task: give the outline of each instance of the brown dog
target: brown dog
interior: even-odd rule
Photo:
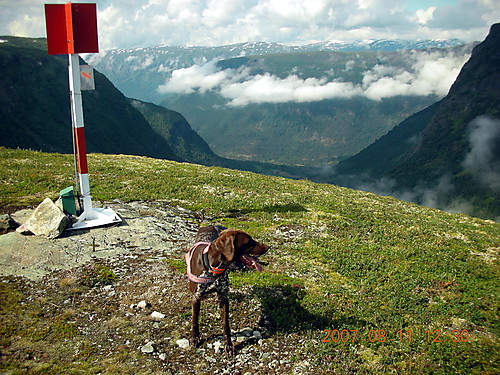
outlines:
[[[231,356],[235,354],[231,339],[229,320],[229,303],[228,299],[229,281],[227,271],[247,267],[254,268],[259,271],[263,270],[254,258],[266,253],[269,247],[252,239],[248,234],[240,230],[228,229],[218,226],[208,226],[199,228],[196,238],[196,242],[186,255],[187,270],[190,290],[192,294],[192,322],[191,345],[197,347],[200,343],[199,322],[199,316],[201,301],[208,293],[216,292],[219,301],[224,338],[224,347],[226,355]]]

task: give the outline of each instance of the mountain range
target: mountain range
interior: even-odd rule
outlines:
[[[19,147],[53,152],[72,153],[72,132],[69,100],[68,69],[68,56],[47,56],[46,40],[2,36],[0,47],[0,68],[2,72],[2,79],[0,85],[0,99],[2,103],[0,110],[0,135],[1,145],[13,148]],[[128,99],[124,96],[100,73],[96,71],[95,78],[97,90],[83,92],[87,152],[120,153],[127,153],[179,160],[165,140],[158,136],[141,114],[130,105]]]
[[[87,55],[85,59],[97,69],[105,74],[127,96],[137,98],[158,104],[163,100],[155,90],[151,90],[151,83],[163,82],[173,70],[184,68],[197,64],[202,64],[212,60],[224,60],[244,56],[259,56],[273,54],[281,54],[322,51],[341,51],[348,52],[371,51],[385,51],[420,50],[438,48],[447,48],[464,45],[459,39],[439,40],[379,40],[361,40],[349,43],[337,41],[320,42],[294,46],[271,42],[251,42],[220,46],[155,46],[143,48],[125,49],[114,49],[98,54]]]
[[[143,49],[111,51],[91,57],[91,61],[127,95],[141,100],[154,102],[183,114],[191,125],[207,142],[215,153],[226,158],[315,167],[331,165],[360,151],[385,134],[405,118],[433,103],[443,97],[469,55],[473,45],[453,46],[459,41],[443,42],[372,41],[357,44],[321,43],[296,47],[272,43],[251,43],[220,47],[162,47]],[[425,47],[427,50],[408,50],[404,48]],[[364,51],[347,52],[355,47]],[[435,46],[451,46],[444,50]],[[437,76],[435,71],[444,73]]]

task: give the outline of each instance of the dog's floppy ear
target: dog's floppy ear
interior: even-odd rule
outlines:
[[[232,261],[234,257],[235,250],[234,246],[235,232],[231,230],[224,230],[214,242],[215,248],[225,257],[228,262]]]

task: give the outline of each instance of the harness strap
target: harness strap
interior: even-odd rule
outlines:
[[[210,245],[210,243],[204,242],[196,242],[191,248],[185,255],[185,259],[187,266],[187,275],[189,280],[195,283],[202,284],[213,283],[215,280],[215,278],[211,276],[207,276],[207,277],[195,275],[191,272],[191,259],[194,251],[198,246],[202,245],[206,246],[203,251],[203,252],[208,251],[208,249]]]
[[[223,273],[226,269],[224,268],[217,268],[212,266],[210,272],[211,272],[215,275],[219,275]]]

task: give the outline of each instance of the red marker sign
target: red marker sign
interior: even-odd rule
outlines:
[[[73,4],[69,2],[65,4],[45,4],[45,11],[48,51],[48,55],[67,54],[90,53],[98,53],[97,13],[96,8],[96,4]]]

